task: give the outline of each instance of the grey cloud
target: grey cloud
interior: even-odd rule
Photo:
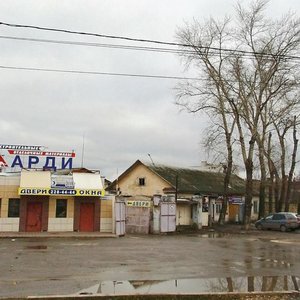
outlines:
[[[202,130],[208,124],[204,116],[193,116],[179,110],[174,104],[175,96],[174,87],[177,81],[167,80],[37,72],[4,70],[0,68],[0,93],[2,108],[0,114],[0,122],[1,142],[15,144],[39,144],[47,146],[50,150],[76,151],[75,166],[81,166],[82,140],[85,134],[85,145],[84,166],[98,170],[111,179],[126,168],[137,159],[149,160],[148,153],[152,155],[154,162],[185,166],[196,165],[205,157],[200,145]],[[232,12],[233,1],[216,0],[190,1],[172,0],[155,1],[145,0],[108,0],[98,1],[68,0],[20,1],[0,1],[0,21],[41,26],[169,41],[174,41],[176,26],[182,26],[184,20],[190,21],[193,17],[202,19],[210,16],[219,17]],[[22,42],[0,39],[1,65],[12,65],[28,67],[63,69],[142,74],[158,74],[176,76],[193,76],[194,70],[185,74],[179,58],[172,54],[108,49],[89,47]],[[126,44],[126,42],[34,30],[9,28],[0,25],[1,35],[50,39]],[[273,0],[270,4],[269,14],[280,14],[287,9],[285,1]],[[287,5],[299,12],[300,4],[298,0],[290,0]]]

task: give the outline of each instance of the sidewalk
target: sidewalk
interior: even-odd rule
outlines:
[[[0,239],[3,238],[38,238],[36,237],[43,238],[115,238],[119,237],[115,234],[110,233],[92,232],[0,232]]]
[[[220,225],[216,223],[212,225],[212,227],[205,226],[200,229],[196,229],[190,226],[182,226],[181,228],[177,228],[176,234],[181,234],[193,234],[191,233],[204,234],[216,233],[223,234],[254,234],[252,233],[257,232],[259,231],[255,228],[254,224],[250,224],[249,230],[245,230],[243,225],[241,224],[229,224],[227,223],[223,225]]]
[[[90,232],[0,232],[0,238],[12,238],[10,239],[19,238],[83,238],[116,238],[120,236],[112,233]],[[242,225],[231,224],[219,225],[215,224],[213,227],[209,228],[210,227],[205,227],[199,230],[195,230],[190,228],[190,227],[183,230],[180,230],[173,233],[168,234],[177,234],[182,235],[194,233],[207,234],[209,233],[234,234],[250,233],[256,230],[255,228],[251,228],[251,229],[247,231],[243,230]],[[150,237],[153,234],[149,234]]]
[[[259,236],[268,234],[270,235],[274,235],[281,232],[275,231],[271,231],[257,230],[253,224],[251,224],[249,229],[247,230],[244,229],[243,225],[239,224],[229,224],[221,225],[215,224],[211,227],[203,227],[202,229],[196,230],[189,226],[185,229],[177,230],[176,232],[154,235],[156,236],[169,234],[170,235],[187,235],[192,234],[213,235],[211,236],[219,235],[219,237],[226,235],[234,234],[251,235],[255,234]],[[0,232],[0,238],[46,238],[82,238],[80,239],[89,238],[116,238],[120,236],[112,233],[90,232]],[[300,234],[300,229],[293,232],[292,233]],[[150,237],[154,234],[149,234]],[[285,234],[282,232],[281,236]]]
[[[250,224],[248,230],[245,230],[243,225],[239,224],[229,224],[227,223],[223,225],[214,224],[212,228],[214,230],[218,232],[229,233],[242,233],[240,234],[249,233],[253,233],[253,231],[256,231],[257,233],[257,230],[254,225],[255,224]]]

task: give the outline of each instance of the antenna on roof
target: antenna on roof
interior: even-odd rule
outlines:
[[[151,156],[148,152],[148,155],[151,161],[153,166],[155,167],[154,161],[153,161]]]

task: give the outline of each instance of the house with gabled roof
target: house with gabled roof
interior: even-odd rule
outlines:
[[[176,181],[178,195],[185,195],[189,196],[198,195],[208,195],[215,196],[223,195],[224,173],[203,171],[195,169],[185,168],[181,168],[163,165],[148,164],[138,160],[121,174],[117,179],[113,181],[109,187],[109,190],[119,190],[123,196],[136,195],[152,196],[154,194],[162,194],[175,193],[176,189]],[[232,175],[232,176],[229,188],[229,193],[233,195],[244,195],[244,180],[236,175]]]
[[[196,194],[205,200],[202,208],[204,213],[208,213],[208,205],[213,205],[213,213],[215,212],[218,204],[218,200],[223,194],[224,173],[203,171],[195,169],[174,167],[170,166],[153,164],[148,164],[138,160],[121,174],[108,188],[109,192],[114,192],[125,197],[136,197],[145,196],[150,198],[154,195],[163,195],[174,194],[177,200],[177,217],[176,219],[177,225],[192,225],[193,221],[193,199]],[[242,197],[244,194],[244,180],[236,175],[232,175],[229,190],[229,195]],[[214,202],[209,201],[214,198]]]

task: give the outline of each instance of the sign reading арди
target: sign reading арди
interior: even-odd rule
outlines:
[[[15,168],[26,168],[30,169],[35,168],[42,168],[55,170],[58,169],[72,169],[73,159],[75,156],[75,152],[69,152],[47,151],[46,152],[45,147],[41,146],[23,145],[14,145],[0,144],[0,168],[6,167]]]

